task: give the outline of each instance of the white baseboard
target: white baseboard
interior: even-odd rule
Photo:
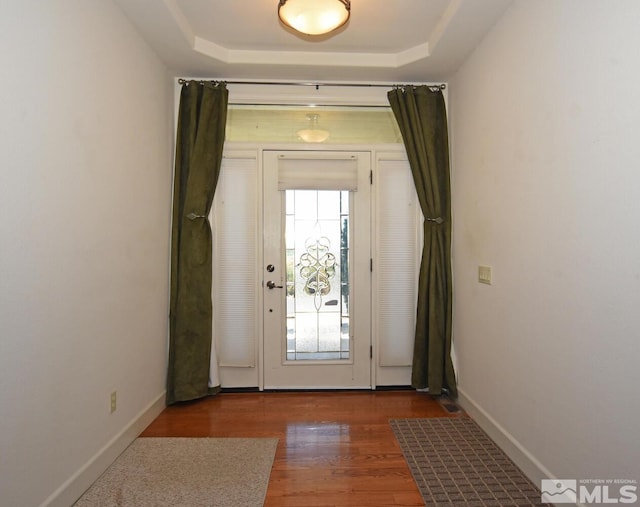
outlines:
[[[128,425],[101,449],[51,495],[39,507],[70,507],[100,476],[113,462],[165,408],[165,391],[136,415]]]
[[[536,487],[540,487],[542,479],[554,479],[557,477],[549,471],[539,460],[504,428],[487,412],[463,390],[459,388],[457,402],[524,473],[533,483]],[[578,507],[586,507],[578,501],[575,505]]]
[[[540,487],[540,480],[553,478],[554,476],[534,455],[519,442],[474,400],[463,391],[465,390],[458,389],[458,403],[525,474],[537,487]]]

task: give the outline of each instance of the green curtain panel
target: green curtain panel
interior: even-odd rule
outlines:
[[[190,81],[182,83],[177,131],[172,226],[171,275],[170,300],[170,337],[167,382],[167,404],[204,397],[212,392],[208,388],[212,332],[212,304],[211,295],[212,273],[212,235],[208,217],[220,171],[225,132],[228,98],[228,91],[223,83]]]
[[[428,388],[431,394],[440,395],[445,390],[452,397],[457,397],[456,379],[451,358],[452,306],[450,174],[446,108],[442,92],[438,87],[420,86],[409,86],[402,88],[395,88],[388,93],[388,98],[402,135],[424,218],[424,245],[420,268],[415,339],[413,357],[412,386],[417,389]]]

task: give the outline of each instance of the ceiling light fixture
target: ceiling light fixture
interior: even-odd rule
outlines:
[[[310,143],[320,143],[325,141],[330,136],[330,132],[326,130],[318,129],[317,126],[319,115],[317,114],[308,114],[307,118],[310,124],[308,129],[303,129],[298,131],[297,134],[303,141]]]
[[[278,15],[281,21],[288,26],[304,34],[311,35],[320,35],[328,33],[338,28],[346,23],[350,16],[350,0],[279,0],[278,11]]]

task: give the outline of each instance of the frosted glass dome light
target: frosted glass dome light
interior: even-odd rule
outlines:
[[[300,32],[309,35],[320,35],[328,33],[338,28],[346,23],[350,16],[350,0],[279,0],[278,11],[278,16],[283,23]]]

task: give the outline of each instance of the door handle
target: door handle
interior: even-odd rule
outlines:
[[[283,286],[281,285],[276,285],[275,282],[271,281],[267,281],[266,284],[267,288],[270,289],[279,288],[283,288]]]

